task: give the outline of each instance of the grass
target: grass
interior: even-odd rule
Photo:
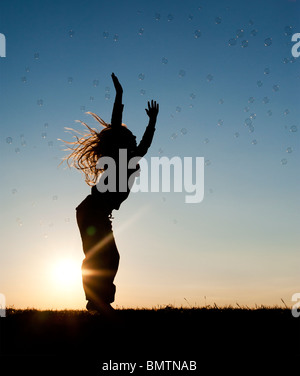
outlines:
[[[76,358],[76,354],[92,361],[102,358],[110,359],[114,358],[159,359],[197,359],[202,362],[212,357],[216,359],[225,354],[235,359],[250,354],[252,359],[262,356],[280,354],[279,362],[284,361],[285,352],[290,357],[299,353],[300,319],[293,318],[290,308],[257,306],[253,308],[237,306],[220,307],[215,304],[213,306],[181,308],[176,308],[170,305],[148,309],[117,309],[117,319],[111,320],[79,310],[51,310],[41,311],[34,309],[7,309],[7,317],[0,320],[1,327],[0,350],[2,355],[24,355],[71,356]]]

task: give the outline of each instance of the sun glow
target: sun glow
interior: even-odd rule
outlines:
[[[56,285],[60,288],[67,289],[71,289],[75,287],[81,279],[81,269],[79,263],[74,260],[70,258],[64,258],[66,259],[61,259],[56,262],[53,266],[52,271],[52,279]]]

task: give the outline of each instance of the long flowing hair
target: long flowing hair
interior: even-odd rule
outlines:
[[[115,135],[112,127],[96,114],[91,112],[86,112],[89,114],[104,128],[100,133],[97,129],[92,128],[83,121],[77,120],[76,121],[82,124],[88,131],[81,131],[66,127],[65,126],[66,132],[73,134],[74,141],[66,141],[58,139],[63,142],[67,148],[63,150],[69,152],[69,154],[65,156],[60,164],[65,161],[69,167],[74,167],[79,170],[84,174],[86,183],[90,186],[96,185],[99,176],[104,170],[96,168],[97,162],[99,158],[109,153],[109,149],[117,145],[112,145],[112,140]],[[125,127],[127,125],[121,124]]]

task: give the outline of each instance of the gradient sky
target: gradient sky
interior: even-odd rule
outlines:
[[[59,138],[70,140],[70,136],[64,132],[64,127],[81,127],[73,121],[79,119],[93,126],[98,126],[84,111],[93,111],[109,122],[114,96],[110,73],[115,72],[124,88],[124,122],[140,139],[147,124],[145,110],[147,100],[155,99],[161,104],[155,138],[147,156],[196,156],[205,157],[205,198],[200,204],[184,204],[184,193],[133,193],[114,214],[113,228],[121,257],[120,266],[116,279],[117,290],[115,306],[146,307],[168,304],[180,305],[229,304],[281,304],[281,298],[290,305],[292,293],[299,292],[299,132],[299,59],[291,59],[291,35],[300,31],[300,1],[277,0],[229,1],[128,0],[32,1],[1,0],[0,32],[6,35],[7,58],[0,58],[1,202],[0,292],[5,294],[8,306],[44,308],[84,308],[85,302],[80,273],[80,267],[83,256],[80,237],[75,220],[75,208],[90,192],[80,172],[58,165],[64,154]],[[78,268],[78,279],[70,286],[61,286],[55,281],[53,271],[58,263],[65,258],[72,259]],[[236,45],[228,45],[232,38],[236,39]]]

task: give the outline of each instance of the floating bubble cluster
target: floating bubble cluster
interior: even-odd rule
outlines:
[[[144,80],[145,76],[145,74],[141,73],[138,75],[138,79],[140,80]]]

